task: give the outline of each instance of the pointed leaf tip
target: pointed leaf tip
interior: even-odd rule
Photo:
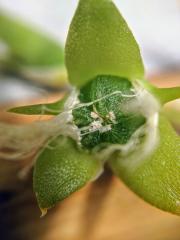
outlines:
[[[48,209],[44,209],[40,208],[41,212],[41,216],[39,217],[43,218],[47,213]]]
[[[34,191],[36,195],[40,209],[47,209],[52,207],[58,202],[64,199],[70,195],[84,186],[88,182],[95,177],[101,168],[99,161],[96,161],[92,156],[87,153],[83,151],[78,150],[77,146],[73,140],[61,136],[49,143],[49,147],[44,149],[37,159],[35,166],[33,179],[33,183]]]
[[[97,75],[107,74],[130,78],[130,79],[143,78],[144,74],[144,69],[138,45],[134,37],[127,24],[112,1],[106,0],[80,0],[79,4],[69,30],[65,52],[66,64],[70,81],[73,85],[81,86]]]
[[[57,115],[61,113],[64,109],[64,104],[67,99],[67,97],[64,97],[64,98],[57,101],[53,103],[48,103],[32,105],[22,106],[9,109],[8,112],[16,113],[17,114],[34,115]]]

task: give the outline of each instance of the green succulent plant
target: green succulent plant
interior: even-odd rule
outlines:
[[[180,87],[165,89],[153,87],[145,78],[143,63],[138,45],[127,24],[112,1],[106,0],[80,0],[69,30],[65,51],[66,65],[70,84],[75,87],[62,104],[58,102],[47,105],[46,104],[20,107],[11,109],[11,112],[26,114],[46,114],[55,115],[57,119],[64,119],[65,135],[58,131],[55,136],[48,139],[47,144],[41,150],[37,157],[34,169],[33,185],[40,208],[45,210],[50,208],[100,175],[105,164],[111,168],[114,174],[125,182],[125,184],[144,200],[161,209],[180,215],[180,139],[164,115],[162,109],[165,103],[180,97]],[[71,131],[67,130],[71,127]]]
[[[6,72],[14,73],[21,77],[24,77],[29,79],[38,81],[47,85],[54,86],[63,85],[67,81],[66,71],[64,65],[64,52],[62,46],[57,41],[52,38],[50,38],[44,33],[36,29],[34,31],[33,27],[28,24],[23,22],[22,19],[10,16],[10,14],[4,11],[0,10],[0,41],[5,47],[5,52],[0,57],[0,69]]]

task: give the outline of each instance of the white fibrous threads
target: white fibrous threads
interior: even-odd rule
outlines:
[[[89,132],[93,132],[98,131],[101,133],[103,133],[111,130],[112,129],[110,124],[108,125],[103,126],[101,121],[93,121],[90,125]]]
[[[94,119],[98,119],[99,117],[99,115],[97,113],[93,112],[91,112],[91,117]]]
[[[102,125],[104,121],[103,120],[96,112],[91,112],[91,117],[96,120],[94,121],[90,124],[89,132],[100,131],[98,132],[103,133],[111,130],[112,129],[111,124],[106,125]],[[112,111],[108,113],[106,117],[108,119],[113,123],[117,122],[116,121],[116,118],[113,112]]]
[[[113,122],[114,123],[116,123],[116,119],[115,115],[113,111],[110,111],[106,116],[106,118]]]
[[[147,120],[145,124],[136,130],[126,144],[111,144],[106,148],[98,150],[97,154],[99,158],[104,159],[109,157],[114,153],[112,152],[118,151],[124,160],[122,161],[126,164],[129,164],[133,169],[151,153],[156,147],[158,143],[159,138],[158,129],[158,120],[159,104],[157,100],[145,89],[137,83],[134,84],[134,89],[132,89],[133,95],[124,94],[120,91],[116,91],[92,102],[86,103],[79,103],[77,99],[78,97],[78,92],[74,91],[72,95],[66,105],[66,110],[70,113],[74,109],[85,107],[93,106],[93,111],[89,113],[93,121],[88,125],[80,128],[74,128],[76,133],[76,129],[77,129],[77,134],[81,140],[83,136],[99,131],[99,133],[104,133],[112,130],[113,125],[118,123],[114,111],[109,111],[104,118],[98,113],[94,107],[95,104],[112,96],[120,94],[122,96],[129,99],[128,101],[120,102],[118,106],[124,114],[140,114],[146,118]],[[73,120],[71,124],[74,124]],[[143,137],[143,140],[139,140]]]
[[[112,126],[109,124],[110,125],[102,126],[102,128],[100,130],[101,133],[107,132],[112,130]]]
[[[72,88],[71,94],[70,95],[66,101],[64,105],[64,111],[68,111],[73,109],[74,107],[80,103],[78,96],[79,94],[79,90],[78,92],[76,88]]]
[[[90,124],[90,128],[89,131],[92,132],[99,130],[102,128],[102,124],[101,121],[97,120],[99,121],[94,121]]]

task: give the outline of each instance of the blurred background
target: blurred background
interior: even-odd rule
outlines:
[[[24,42],[21,43],[22,49],[19,49],[19,46],[15,46],[13,42],[18,41],[17,35],[25,31],[3,17],[9,16],[13,20],[20,20],[30,26],[32,30],[44,35],[52,40],[56,50],[58,51],[58,47],[63,49],[66,38],[69,25],[77,4],[78,0],[33,0],[29,1],[19,0],[0,0],[0,71],[0,101],[1,105],[9,103],[16,100],[36,98],[50,92],[61,88],[66,81],[66,73],[64,67],[63,56],[58,56],[54,61],[45,64],[41,58],[37,63],[31,55],[29,59],[23,58],[21,51],[25,51],[23,47],[26,43],[30,44],[34,41],[27,41],[28,35],[32,35],[31,31],[27,32],[27,36],[24,36]],[[180,79],[179,75],[180,69],[180,0],[174,0],[115,0],[115,2],[121,10],[121,12],[126,19],[136,38],[140,45],[148,77],[155,76],[161,76],[166,78],[167,74],[176,78],[176,83],[180,83]],[[7,56],[11,55],[11,59],[7,61]],[[32,54],[28,52],[27,56]],[[43,55],[40,57],[46,59]]]

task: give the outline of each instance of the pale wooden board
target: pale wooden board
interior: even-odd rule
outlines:
[[[0,213],[2,217],[0,221],[2,225],[10,228],[1,230],[1,234],[6,231],[6,239],[21,240],[97,240],[180,240],[180,218],[176,216],[166,213],[155,208],[146,203],[129,190],[120,180],[107,174],[94,183],[90,184],[74,194],[70,197],[59,204],[53,209],[49,211],[47,215],[42,219],[40,219],[40,212],[28,184],[25,185],[24,189],[17,194],[14,200],[5,206],[0,208]]]

